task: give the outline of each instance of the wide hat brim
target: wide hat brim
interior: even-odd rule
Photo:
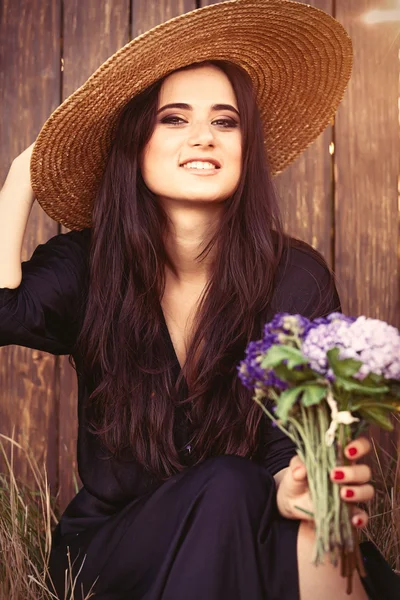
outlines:
[[[234,0],[198,9],[165,22],[131,41],[100,66],[87,81],[60,105],[45,123],[37,139],[31,159],[31,182],[37,200],[50,217],[70,229],[90,228],[93,201],[101,181],[118,116],[127,102],[154,82],[180,67],[207,60],[227,60],[242,66],[252,79],[263,124],[268,160],[273,175],[279,173],[310,145],[331,121],[344,94],[351,72],[353,54],[351,40],[341,24],[325,12],[307,5],[287,0]]]

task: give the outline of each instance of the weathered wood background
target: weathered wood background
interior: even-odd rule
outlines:
[[[398,7],[397,0],[308,0],[311,4],[335,16],[347,28],[354,42],[355,60],[353,75],[336,120],[300,158],[277,179],[288,231],[313,245],[323,253],[336,272],[344,310],[355,315],[362,313],[399,325],[399,217],[398,194],[399,162],[399,125],[398,109],[400,21],[366,25],[361,16],[373,9],[392,9]],[[136,35],[172,17],[213,2],[188,0],[0,0],[0,187],[4,181],[13,158],[34,141],[43,123],[55,108],[82,83],[107,58]],[[33,448],[37,460],[46,465],[53,491],[60,490],[61,506],[65,505],[74,493],[76,430],[76,386],[74,374],[66,359],[18,347],[0,349],[0,432],[10,435],[14,426],[16,438]],[[27,231],[22,258],[27,259],[35,247],[57,233],[60,228],[35,205]],[[16,469],[22,477],[28,476],[26,461],[20,460]]]

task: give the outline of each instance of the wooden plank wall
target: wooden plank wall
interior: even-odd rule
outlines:
[[[33,142],[45,120],[60,103],[60,80],[61,0],[2,0],[0,13],[0,186],[4,181],[12,159]],[[17,347],[9,347],[0,350],[0,432],[10,435],[15,426],[16,439],[26,438],[25,444],[34,449],[38,460],[46,464],[51,482],[57,482],[57,430],[54,416],[57,399],[55,392],[58,368],[57,359],[48,354]],[[58,227],[35,203],[27,230],[23,251],[23,259],[27,260],[35,247],[57,233]],[[18,472],[24,478],[27,474],[26,462],[22,460],[18,464]]]
[[[355,63],[352,79],[336,120],[300,158],[276,179],[287,229],[294,235],[307,241],[321,251],[336,272],[344,310],[349,313],[380,317],[399,326],[399,221],[397,184],[399,172],[398,86],[399,76],[399,49],[398,22],[367,26],[359,17],[370,9],[394,7],[394,0],[359,0],[353,3],[346,0],[307,0],[313,5],[337,17],[349,31],[354,41]],[[4,180],[13,158],[34,141],[43,123],[60,102],[81,85],[106,58],[132,38],[153,26],[179,14],[216,2],[189,0],[3,0],[0,7],[0,186]],[[0,431],[9,435],[15,426],[17,439],[25,438],[39,460],[46,464],[53,490],[59,489],[61,505],[65,506],[74,493],[76,430],[76,388],[75,375],[66,358],[55,358],[46,354],[16,347],[0,349]],[[58,226],[35,205],[28,227],[24,249],[24,258],[28,257],[35,246],[58,232]],[[27,477],[25,461],[19,460],[17,471],[22,477]]]

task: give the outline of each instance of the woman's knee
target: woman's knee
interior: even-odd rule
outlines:
[[[264,504],[266,500],[275,490],[275,483],[273,478],[264,468],[248,459],[233,455],[225,455],[211,458],[203,462],[199,471],[205,478],[207,482],[207,491],[209,496],[216,497],[221,501],[225,500],[230,506],[238,502],[259,500],[260,504]]]

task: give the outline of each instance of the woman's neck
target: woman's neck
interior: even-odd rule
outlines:
[[[216,231],[223,208],[221,203],[179,202],[163,199],[162,204],[170,223],[166,241],[166,247],[171,260],[175,267],[177,275],[168,274],[177,279],[176,284],[194,283],[208,279],[209,267],[213,258],[214,249],[203,260],[199,260],[198,256],[204,249]]]

